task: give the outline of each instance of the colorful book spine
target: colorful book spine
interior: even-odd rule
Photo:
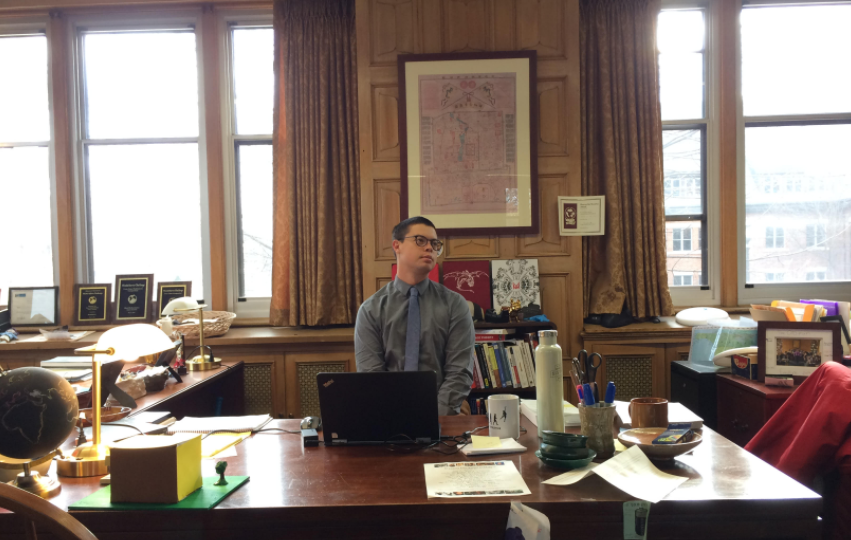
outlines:
[[[526,388],[530,387],[529,381],[526,374],[525,365],[520,348],[517,344],[512,344],[507,347],[517,370],[521,385],[521,387]]]
[[[494,382],[494,388],[500,388],[505,386],[500,375],[492,345],[487,344],[482,344],[487,358],[492,379]]]
[[[493,388],[490,376],[490,374],[483,356],[482,346],[479,344],[474,345],[474,350],[479,371],[480,374],[483,380],[483,388]]]
[[[500,379],[503,383],[503,386],[507,388],[512,388],[514,387],[510,371],[507,366],[503,352],[501,343],[495,343],[493,347],[497,360],[499,371]]]

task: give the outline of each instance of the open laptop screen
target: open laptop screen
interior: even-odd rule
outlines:
[[[317,378],[321,416],[323,424],[323,439],[326,445],[375,444],[413,442],[431,442],[439,440],[440,430],[438,419],[436,374],[431,371],[407,372],[318,373]]]

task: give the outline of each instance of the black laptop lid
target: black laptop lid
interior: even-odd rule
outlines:
[[[438,419],[436,374],[432,371],[404,372],[319,373],[317,377],[324,441],[326,445],[337,444],[380,444],[388,442],[410,442],[404,436],[418,442],[430,442],[439,440],[440,430]]]

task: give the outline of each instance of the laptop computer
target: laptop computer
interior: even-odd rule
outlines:
[[[417,443],[424,444],[440,441],[440,429],[438,419],[436,374],[431,371],[403,372],[319,373],[317,378],[324,444],[331,446]]]

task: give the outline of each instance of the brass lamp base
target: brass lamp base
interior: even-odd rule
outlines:
[[[64,456],[57,459],[57,475],[65,477],[82,477],[103,476],[109,473],[108,467],[109,451],[107,446],[103,445],[86,444],[77,448],[73,453],[71,457]]]
[[[205,371],[221,368],[221,359],[213,358],[208,355],[200,355],[186,361],[185,365],[189,371]]]
[[[61,485],[56,478],[42,477],[37,471],[33,471],[29,474],[23,472],[19,473],[16,479],[7,483],[45,499],[55,496],[61,491]]]

